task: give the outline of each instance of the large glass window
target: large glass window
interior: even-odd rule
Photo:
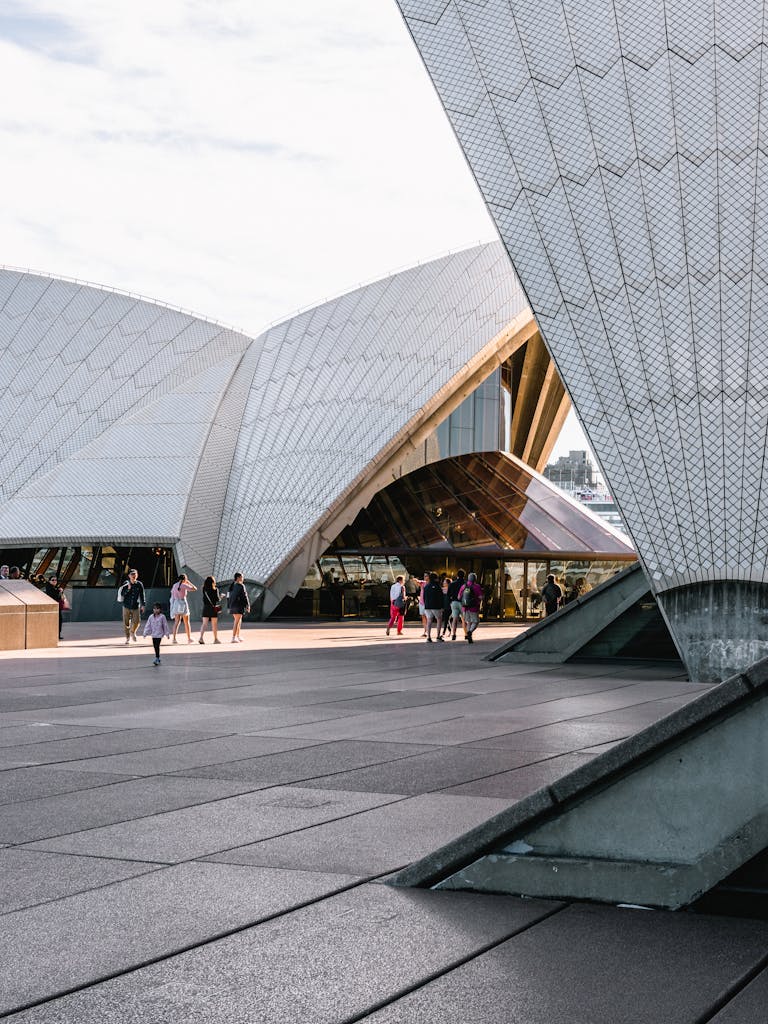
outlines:
[[[504,562],[503,573],[503,618],[508,619],[523,619],[524,613],[526,582],[525,562]]]
[[[96,588],[103,587],[116,587],[124,576],[129,566],[137,569],[146,587],[163,587],[172,585],[176,573],[175,558],[171,549],[163,547],[123,547],[115,545],[94,545],[84,544],[57,548],[13,549],[0,550],[0,562],[19,567],[25,577],[33,580],[56,573],[65,586]]]

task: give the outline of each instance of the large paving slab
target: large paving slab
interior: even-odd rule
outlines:
[[[313,741],[280,738],[230,735],[226,737],[207,739],[153,749],[66,762],[65,769],[72,772],[112,772],[138,776],[180,772],[188,768],[231,764],[297,748]]]
[[[305,740],[291,741],[281,738],[272,742],[281,743],[305,744],[302,748],[210,767],[186,770],[183,774],[188,777],[229,779],[249,783],[255,788],[292,784],[331,773],[339,774],[366,766],[380,766],[435,749],[423,744],[389,743],[366,740],[354,740],[327,742]]]
[[[749,974],[765,957],[768,940],[768,923],[699,917],[663,912],[617,910],[585,905],[565,910],[460,967],[428,983],[366,1019],[371,1024],[415,1024],[420,1021],[448,1024],[702,1024],[720,1000],[744,983]],[[721,1024],[765,1024],[766,1004],[762,1004],[761,1016],[730,1021],[725,1017]]]
[[[159,870],[94,890],[0,917],[0,1014],[195,945],[311,901],[355,882],[355,879],[306,872],[290,874],[238,865],[197,863]],[[141,929],[126,928],[126,922],[138,915],[145,922]]]
[[[5,882],[0,920],[7,923],[10,998],[40,1004],[9,1019],[46,1024],[296,1021],[345,1024],[396,1012],[412,1023],[531,1020],[531,1024],[703,1024],[719,1012],[724,1024],[761,1024],[767,938],[761,924],[676,915],[539,904],[469,894],[402,891],[359,881],[397,869],[509,806],[519,794],[555,780],[571,766],[704,692],[662,665],[503,666],[481,660],[509,631],[484,624],[478,644],[425,645],[411,627],[404,641],[388,641],[376,625],[319,623],[248,627],[244,645],[168,647],[160,674],[147,663],[147,646],[124,647],[110,625],[65,626],[68,639],[58,650],[0,655],[1,690],[12,700],[76,705],[13,711],[0,717],[0,769],[16,788],[17,803],[0,807],[0,870]],[[69,782],[79,785],[109,777],[105,786],[47,796],[34,794]],[[215,877],[194,875],[199,868],[230,872]],[[448,997],[440,987],[458,978]]]
[[[314,778],[300,784],[305,787],[366,792],[384,791],[412,796],[442,790],[474,780],[495,776],[547,756],[534,752],[513,750],[480,750],[467,747],[450,747],[430,750],[398,761]]]
[[[0,748],[0,768],[13,767],[25,764],[51,764],[105,756],[126,752],[166,748],[176,744],[188,743],[219,736],[228,730],[208,732],[167,730],[140,728],[103,731],[72,738],[51,739],[45,742],[31,742]],[[294,746],[297,741],[291,741]]]
[[[217,861],[256,864],[307,870],[322,864],[322,869],[370,876],[394,871],[457,837],[505,808],[508,802],[483,798],[456,797],[431,794],[408,799],[346,818],[246,846],[215,857]]]
[[[523,745],[530,751],[537,750],[550,753],[565,753],[623,739],[634,730],[622,724],[567,721],[545,726],[531,728],[497,736],[487,740],[479,740],[472,744],[475,747],[516,749]]]
[[[98,827],[114,822],[122,822],[163,811],[214,801],[243,791],[243,784],[229,781],[163,777],[117,782],[111,785],[87,791],[86,795],[70,793],[13,804],[0,806],[0,842],[17,844]]]
[[[232,706],[199,700],[183,701],[165,697],[161,700],[138,700],[124,699],[81,704],[64,708],[47,708],[45,716],[47,721],[78,725],[100,725],[111,729],[153,727],[176,729],[210,729],[214,727],[222,731],[235,731],[247,728],[251,731],[262,731],[274,729],[299,728],[307,723],[336,720],[347,715],[354,716],[355,711],[326,710],[321,704],[303,708],[241,708],[234,710]],[[28,720],[31,712],[19,711],[6,714],[6,721]],[[298,736],[311,735],[298,732]]]
[[[99,887],[153,870],[162,865],[89,857],[71,856],[17,848],[0,849],[0,875],[2,882],[0,889],[0,914],[47,902]]]
[[[46,722],[35,722],[0,727],[0,749],[20,745],[31,745],[61,739],[99,734],[105,731],[99,728],[90,728],[79,726],[53,725]]]
[[[111,1020],[123,1024],[247,1024],[333,1024],[354,1019],[420,982],[421,978],[443,971],[555,911],[558,905],[497,897],[396,890],[380,885],[364,885],[263,924],[9,1018],[15,1024],[98,1024]]]
[[[447,788],[442,792],[462,796],[491,797],[501,799],[508,806],[546,786],[592,759],[590,754],[571,753],[527,764],[519,768]]]
[[[85,770],[81,773],[69,772],[57,767],[51,767],[47,765],[12,769],[0,772],[0,805],[105,786],[130,778],[130,774],[117,775],[99,771]]]
[[[278,787],[164,813],[146,816],[118,824],[65,835],[34,844],[32,848],[63,852],[173,863],[209,855],[264,839],[306,829],[321,822],[358,815],[369,808],[399,800],[398,795],[346,793]],[[214,785],[225,785],[216,781],[179,779],[174,781]]]

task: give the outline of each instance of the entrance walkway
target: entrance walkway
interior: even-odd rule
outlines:
[[[25,1024],[89,1024],[97,1022],[333,1022],[489,1024],[694,1024],[756,1024],[765,1020],[768,924],[487,896],[392,889],[384,878],[703,691],[666,666],[558,666],[554,668],[486,664],[480,658],[514,632],[507,626],[481,627],[476,643],[425,644],[414,626],[401,641],[368,624],[259,625],[245,629],[243,644],[165,646],[161,668],[153,668],[150,641],[125,648],[115,624],[64,626],[67,639],[59,650],[0,655],[0,932],[0,1013]]]

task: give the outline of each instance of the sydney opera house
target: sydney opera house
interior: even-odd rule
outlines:
[[[226,580],[243,571],[257,615],[378,615],[386,608],[390,583],[399,572],[476,570],[485,589],[487,617],[527,619],[542,614],[538,593],[549,570],[591,588],[636,558],[626,540],[540,477],[570,404],[502,245],[495,242],[398,273],[301,313],[254,338],[164,305],[84,284],[7,269],[0,271],[0,380],[4,449],[0,456],[0,560],[31,574],[56,571],[69,589],[76,619],[115,616],[115,588],[129,564],[165,600],[175,572]]]

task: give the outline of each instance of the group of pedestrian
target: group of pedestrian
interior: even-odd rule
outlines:
[[[418,588],[418,610],[423,626],[423,636],[429,644],[433,642],[432,631],[435,626],[435,641],[445,643],[445,634],[449,632],[451,640],[456,640],[459,626],[463,629],[464,638],[469,644],[474,642],[473,635],[479,623],[479,615],[484,594],[474,572],[466,576],[463,570],[458,570],[455,579],[445,575],[441,579],[435,572],[413,581]],[[388,637],[392,629],[396,628],[397,636],[403,636],[404,619],[408,601],[404,576],[399,575],[390,588],[390,618],[385,632]]]
[[[59,640],[63,639],[62,631],[63,627],[63,612],[71,609],[63,588],[59,586],[58,574],[52,573],[47,577],[41,573],[34,575],[30,575],[27,581],[37,587],[58,604],[58,636]],[[18,566],[10,566],[3,564],[0,568],[0,581],[5,580],[13,581],[26,579]]]
[[[560,608],[577,600],[590,590],[585,577],[579,577],[569,580],[558,580],[552,572],[546,577],[546,581],[541,590],[540,599],[544,606],[545,615],[549,616],[557,612]]]
[[[155,653],[154,665],[161,665],[160,648],[163,638],[172,639],[172,644],[177,644],[179,630],[183,627],[188,644],[192,644],[188,595],[199,590],[185,574],[181,573],[170,591],[169,613],[173,623],[173,631],[160,603],[156,603],[144,626],[143,635],[151,637]],[[123,606],[123,621],[126,645],[137,642],[137,635],[146,605],[146,592],[137,570],[130,569],[126,580],[118,589],[117,599]],[[218,618],[223,606],[223,597],[215,578],[210,574],[204,581],[202,591],[203,604],[201,628],[198,644],[205,644],[205,631],[210,623],[214,644],[221,644],[218,633]],[[250,611],[250,603],[241,572],[234,575],[233,583],[226,596],[229,610],[233,618],[232,643],[242,643],[241,632],[242,616]]]

